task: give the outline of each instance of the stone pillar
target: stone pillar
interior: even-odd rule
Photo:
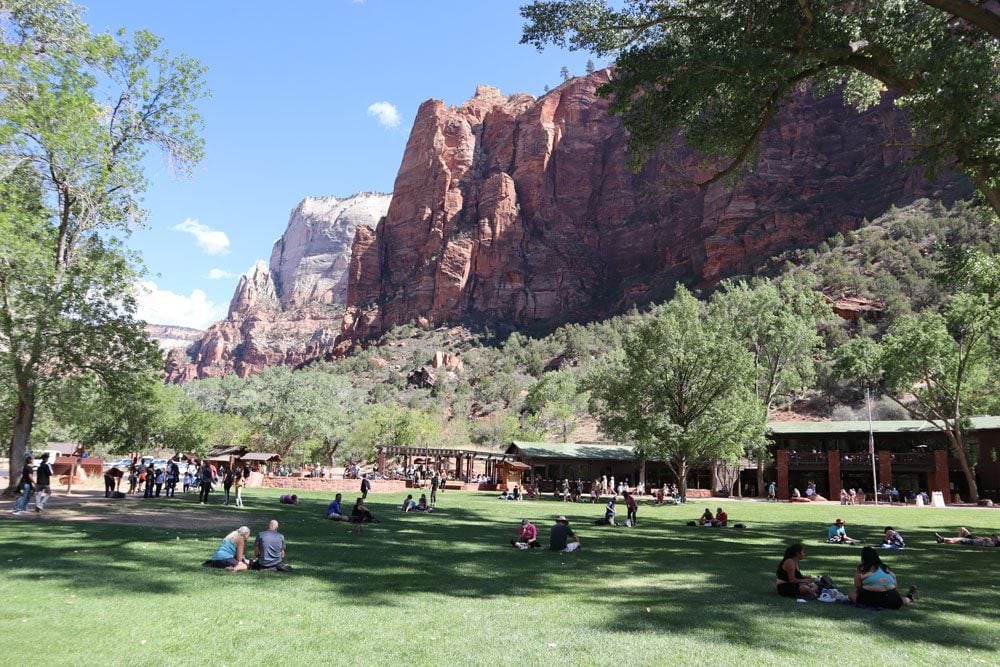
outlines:
[[[456,455],[455,470],[456,476],[461,477],[463,473],[462,456],[460,455]]]
[[[877,452],[878,460],[879,483],[884,484],[888,487],[892,485],[892,463],[891,459],[892,453],[884,450],[880,450]]]
[[[839,450],[832,449],[827,452],[828,472],[828,476],[829,500],[839,500],[842,488],[841,475],[841,455]]]
[[[787,501],[790,497],[788,459],[788,452],[784,449],[778,449],[776,452],[777,492],[778,499]]]
[[[944,498],[946,503],[951,503],[950,486],[950,479],[948,463],[948,452],[945,450],[934,450],[934,467],[932,472],[928,474],[929,492],[938,491],[942,492]]]

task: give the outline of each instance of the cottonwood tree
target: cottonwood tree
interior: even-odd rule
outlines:
[[[818,333],[818,323],[822,316],[833,312],[807,280],[798,281],[788,280],[779,284],[766,280],[757,280],[751,284],[745,281],[723,283],[721,290],[712,296],[712,307],[715,315],[728,329],[730,335],[751,353],[754,390],[757,398],[769,412],[777,397],[812,385],[816,376],[815,357],[822,348],[823,340]],[[759,495],[764,495],[764,466],[768,456],[767,442],[757,441],[758,447],[747,453],[757,461],[757,487]]]
[[[565,443],[568,439],[574,428],[578,414],[586,409],[589,395],[579,390],[576,379],[572,374],[566,371],[547,372],[529,388],[525,400],[525,407],[530,415],[530,423],[547,433],[557,431]]]
[[[538,0],[520,8],[526,22],[521,41],[541,48],[549,44],[615,57],[617,69],[612,81],[599,90],[612,98],[611,110],[622,117],[637,164],[680,128],[685,141],[708,157],[714,174],[701,182],[702,187],[752,165],[762,132],[795,90],[810,83],[817,94],[840,88],[846,101],[863,109],[888,96],[905,109],[910,133],[896,141],[932,172],[952,167],[967,174],[995,212],[1000,213],[1000,52],[1000,16],[995,4],[963,0],[666,0]]]
[[[978,502],[979,494],[974,472],[976,451],[966,439],[967,417],[996,405],[998,364],[991,345],[1000,333],[1000,311],[994,298],[981,294],[959,293],[952,298],[942,313],[930,311],[897,320],[882,341],[879,360],[889,397],[905,409],[913,418],[929,421],[945,435],[966,480],[971,502]]]
[[[203,69],[194,59],[166,55],[158,39],[150,33],[91,34],[76,7],[62,0],[0,0],[0,172],[6,192],[19,191],[18,197],[5,200],[0,245],[0,360],[15,387],[9,454],[12,468],[19,466],[26,452],[38,402],[53,380],[73,374],[94,374],[107,380],[114,374],[140,373],[154,364],[149,343],[134,317],[136,301],[131,289],[136,277],[134,259],[123,251],[116,238],[143,220],[140,198],[146,184],[141,163],[150,149],[161,149],[177,173],[185,174],[202,156],[202,143],[197,134],[200,121],[192,104],[205,95],[201,80]]]
[[[638,456],[657,457],[665,461],[678,479],[682,495],[686,493],[688,472],[694,467],[708,465],[716,459],[734,463],[745,449],[754,447],[764,439],[766,412],[763,404],[755,395],[752,357],[742,344],[731,336],[725,323],[681,285],[676,294],[651,320],[638,322],[627,332],[621,350],[602,366],[588,374],[583,384],[594,396],[593,409],[605,433],[619,440],[635,442]]]

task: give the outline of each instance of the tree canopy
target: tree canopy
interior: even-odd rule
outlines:
[[[589,375],[583,385],[597,398],[594,408],[604,432],[620,440],[635,443],[638,454],[662,458],[675,474],[684,494],[689,470],[717,459],[734,462],[742,452],[763,440],[766,414],[763,403],[755,396],[752,358],[740,341],[733,339],[723,321],[682,286],[678,286],[676,296],[661,308],[654,318],[638,323],[627,333],[621,351]]]
[[[905,109],[911,133],[894,141],[932,171],[955,168],[967,174],[996,213],[1000,209],[1000,16],[986,4],[963,0],[754,0],[536,0],[520,9],[526,21],[521,42],[543,48],[547,43],[616,58],[616,76],[601,89],[630,132],[630,146],[639,164],[679,128],[686,141],[712,161],[715,173],[701,184],[706,185],[753,164],[759,136],[794,91],[809,84],[818,94],[840,89],[846,101],[863,109],[888,96]]]
[[[143,220],[141,197],[146,185],[142,163],[150,149],[160,149],[176,172],[185,173],[201,158],[200,120],[193,105],[205,94],[202,81],[203,67],[191,58],[169,56],[156,36],[145,31],[92,34],[80,18],[80,9],[64,0],[3,0],[0,4],[0,182],[5,194],[0,200],[0,297],[4,301],[0,322],[0,376],[12,382],[13,420],[10,441],[10,465],[18,467],[26,451],[38,401],[52,382],[68,375],[92,374],[112,387],[117,376],[140,373],[160,363],[135,316],[136,258],[123,251],[118,238]]]

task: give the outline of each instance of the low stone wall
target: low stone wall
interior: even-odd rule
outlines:
[[[360,479],[340,479],[267,476],[263,478],[261,486],[267,488],[273,488],[299,490],[309,490],[360,493]],[[396,492],[405,491],[407,487],[406,481],[398,480],[371,480],[371,492],[375,493],[384,492]]]

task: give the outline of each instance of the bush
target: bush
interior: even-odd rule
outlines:
[[[850,407],[842,404],[836,406],[832,411],[832,419],[835,421],[857,421],[859,418],[855,411]]]
[[[884,396],[872,404],[872,418],[876,420],[907,420],[912,418],[906,410],[901,406],[887,397]]]

